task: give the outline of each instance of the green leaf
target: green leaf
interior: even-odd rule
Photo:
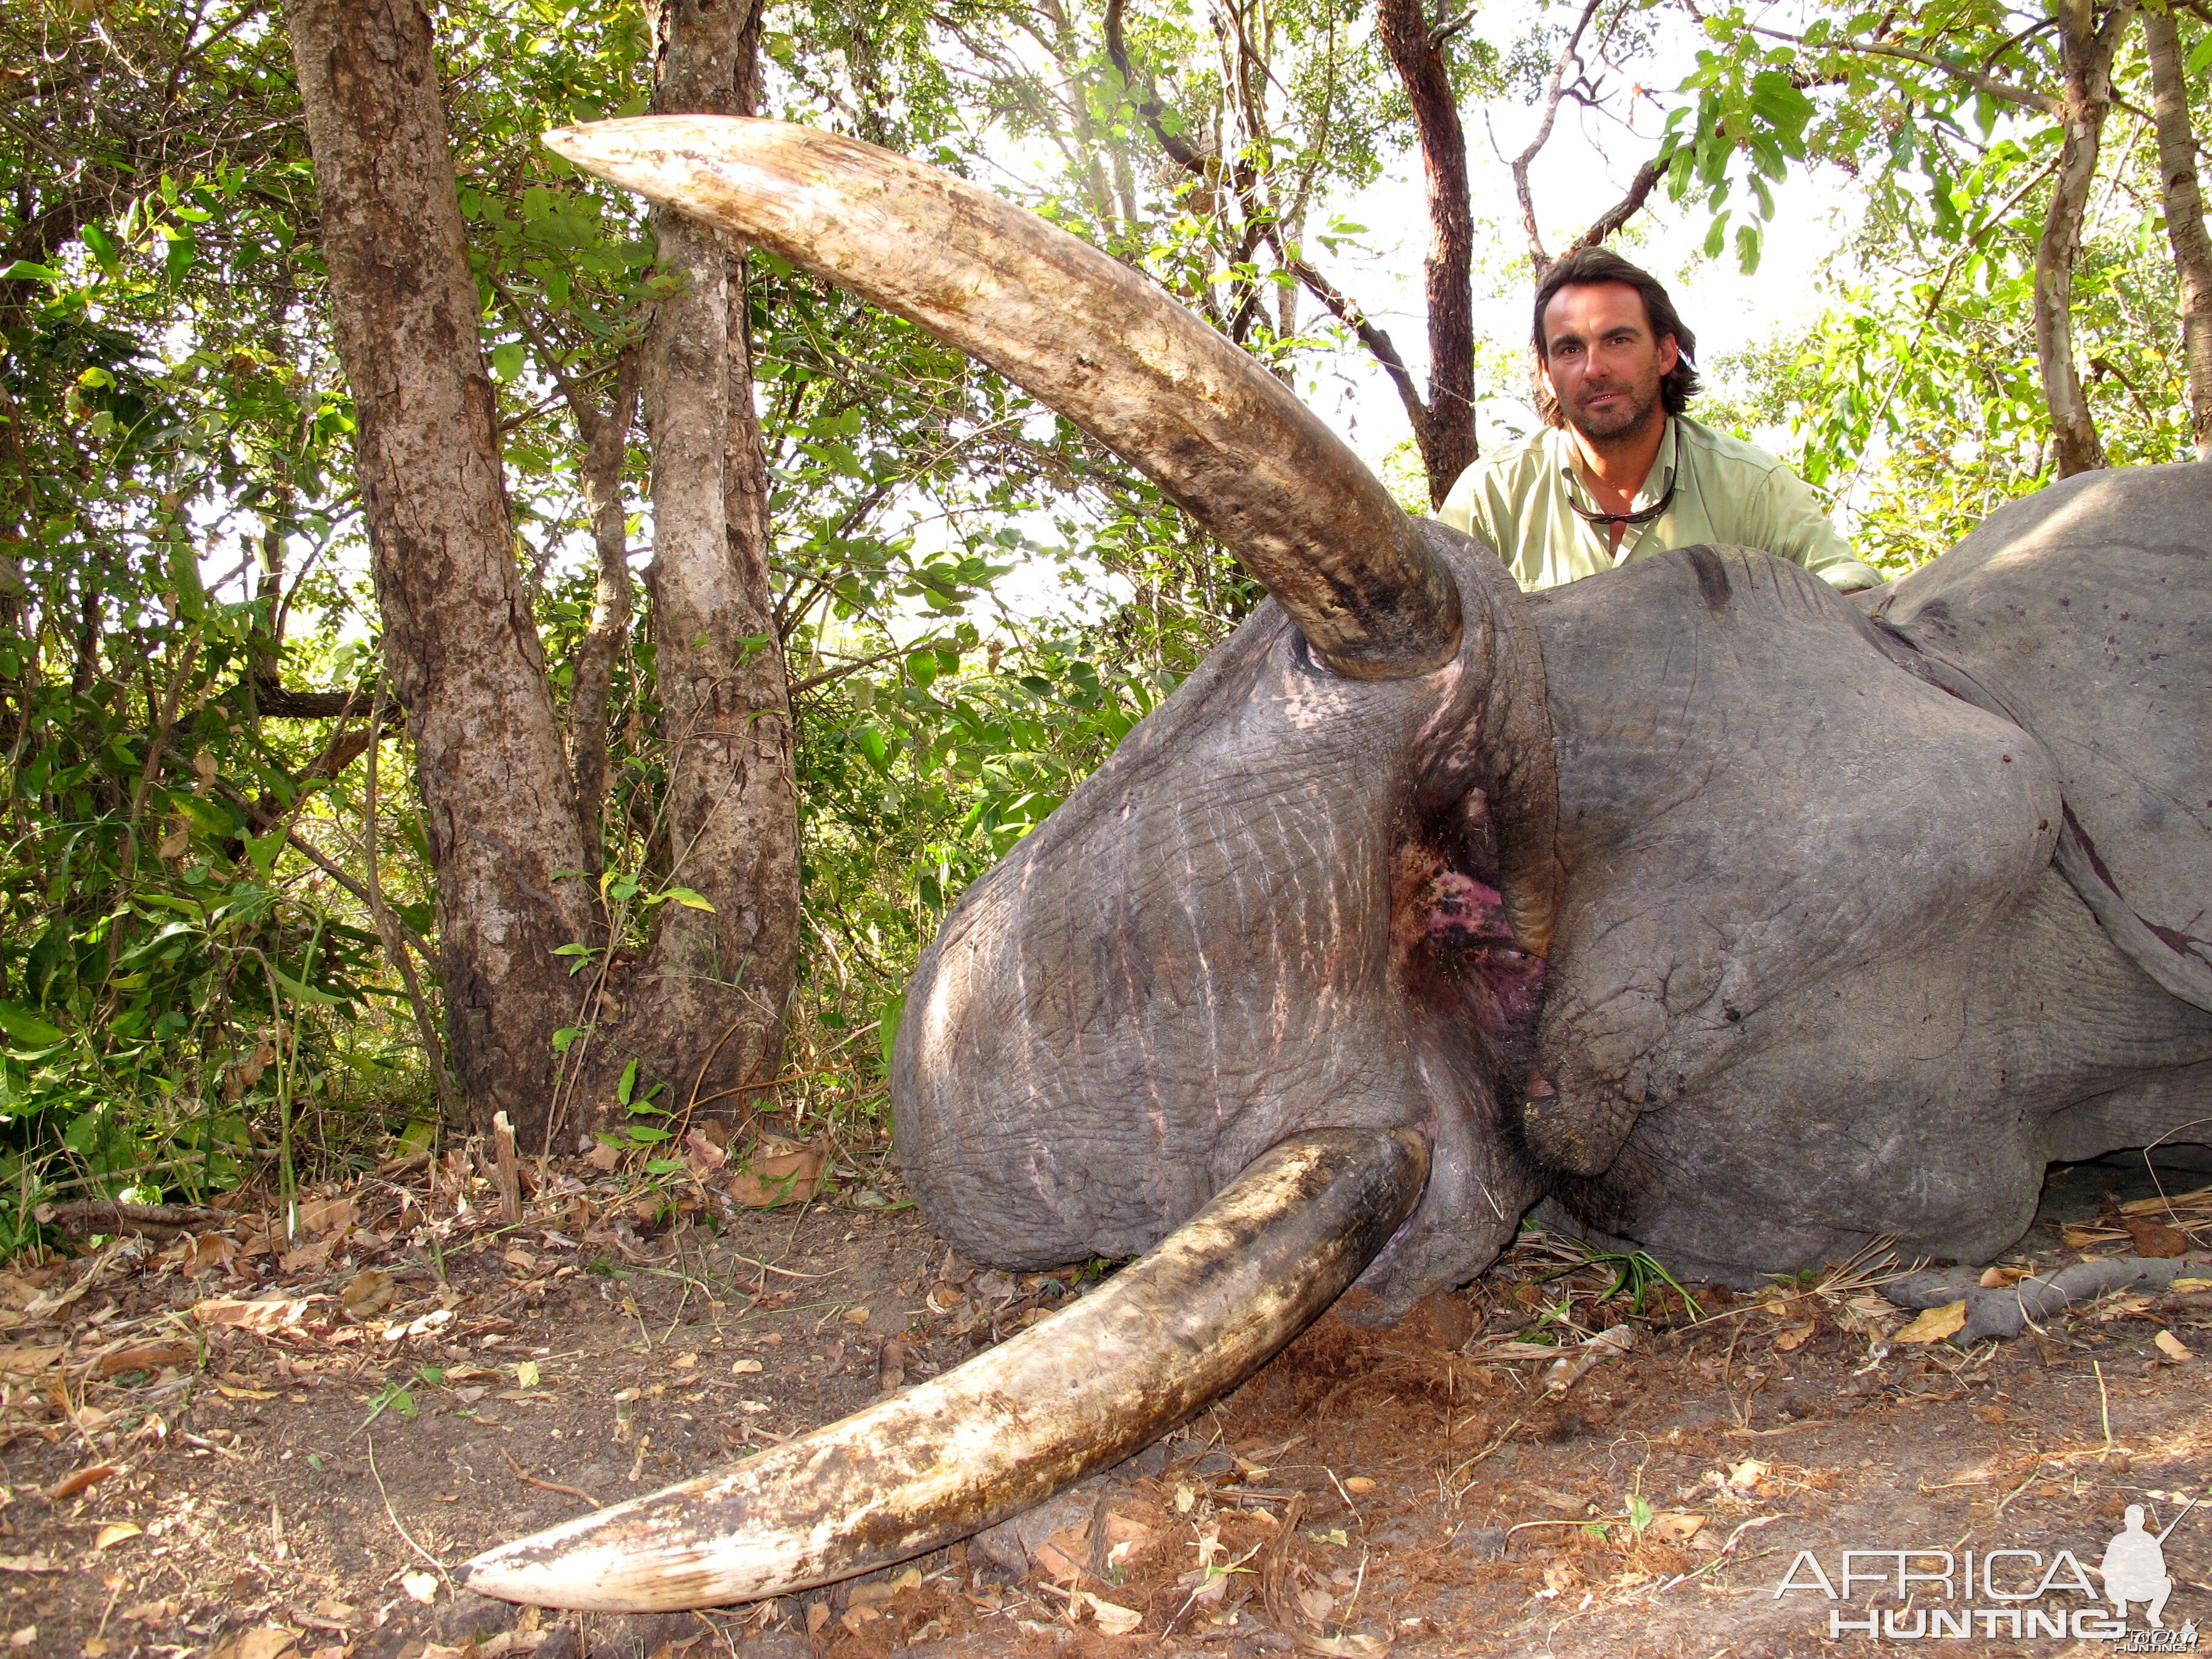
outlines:
[[[639,1066],[637,1060],[634,1057],[627,1065],[619,1080],[617,1091],[618,1103],[626,1107],[630,1103],[635,1085]]]
[[[1754,274],[1759,263],[1762,243],[1761,233],[1757,226],[1747,223],[1738,226],[1735,235],[1735,247],[1740,270],[1746,275]]]
[[[701,894],[687,887],[678,886],[666,889],[655,896],[655,902],[673,902],[686,908],[710,914],[715,914],[715,907]]]
[[[327,1006],[345,1006],[350,999],[329,994],[293,978],[271,966],[270,974],[276,985],[284,994],[295,1000],[313,1005]]]
[[[65,1031],[11,1003],[0,1001],[0,1030],[27,1048],[46,1048],[65,1041]]]
[[[905,994],[902,990],[886,1000],[881,1006],[878,1030],[880,1048],[886,1071],[890,1067],[899,1028],[903,1017]]]
[[[510,342],[495,348],[489,355],[491,373],[502,383],[512,382],[522,374],[526,360],[526,349],[521,343]]]

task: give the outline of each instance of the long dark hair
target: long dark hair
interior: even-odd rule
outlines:
[[[1544,329],[1544,314],[1551,300],[1565,287],[1618,283],[1636,289],[1642,300],[1646,322],[1656,340],[1672,335],[1678,349],[1678,362],[1661,380],[1662,404],[1669,415],[1680,416],[1702,384],[1694,362],[1695,336],[1676,313],[1665,287],[1644,270],[1601,246],[1577,248],[1550,264],[1535,291],[1532,330],[1534,398],[1539,416],[1552,428],[1564,427],[1565,419],[1542,373],[1548,349]]]

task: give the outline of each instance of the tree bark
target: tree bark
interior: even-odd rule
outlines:
[[[587,870],[599,871],[604,855],[603,815],[605,799],[610,734],[608,713],[613,669],[630,632],[632,605],[622,475],[629,432],[637,413],[642,357],[635,344],[624,349],[619,361],[611,412],[600,414],[577,392],[570,394],[571,407],[587,444],[580,483],[593,534],[598,569],[591,625],[578,644],[573,665],[569,710],[569,748]]]
[[[1378,20],[1382,40],[1412,105],[1425,173],[1431,240],[1424,267],[1431,363],[1425,417],[1415,420],[1415,436],[1429,481],[1432,505],[1440,506],[1461,472],[1477,458],[1473,381],[1472,228],[1464,137],[1441,44],[1431,36],[1420,0],[1379,0]]]
[[[769,586],[766,465],[755,414],[743,251],[696,222],[656,209],[652,218],[661,270],[681,279],[682,289],[660,301],[647,342],[644,398],[651,438],[654,554],[647,578],[669,781],[664,811],[672,855],[671,881],[706,896],[711,915],[673,902],[659,906],[650,958],[630,1005],[651,1010],[653,1042],[633,1044],[670,1085],[669,1107],[739,1111],[752,1100],[746,1088],[776,1074],[787,1006],[795,981],[800,918],[795,786],[786,675]],[[656,112],[750,113],[756,96],[760,0],[652,0],[647,15],[657,45]]]
[[[2071,321],[2073,277],[2087,207],[2098,164],[2102,126],[2111,104],[2110,66],[2118,28],[2130,7],[2118,7],[2100,28],[2092,0],[2059,0],[2058,13],[2063,86],[2063,139],[2057,175],[2037,252],[2034,273],[2034,330],[2039,375],[2053,428],[2054,450],[2060,478],[2105,465],[2104,452],[2077,369]]]
[[[416,0],[289,0],[287,15],[316,173],[337,343],[356,402],[356,457],[391,683],[408,716],[436,881],[450,1058],[472,1126],[485,1127],[502,1109],[532,1141],[542,1137],[553,1073],[553,1034],[574,1018],[580,991],[555,949],[587,937],[592,914],[586,884],[559,874],[583,865],[574,796],[540,646],[513,550],[492,390],[481,358],[477,289],[468,264],[428,17]]]
[[[2193,447],[2199,459],[2212,460],[2212,236],[2208,236],[2197,164],[2197,146],[2190,112],[2177,19],[2172,11],[2146,7],[2143,16],[2167,231],[2178,276],[2190,422]]]

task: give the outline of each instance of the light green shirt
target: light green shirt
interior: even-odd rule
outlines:
[[[1462,473],[1436,517],[1494,548],[1525,591],[1556,586],[1675,548],[1706,543],[1750,546],[1792,561],[1845,591],[1879,585],[1885,578],[1854,556],[1849,543],[1827,522],[1810,489],[1788,466],[1759,449],[1685,417],[1669,417],[1652,469],[1630,510],[1645,511],[1674,491],[1666,510],[1648,524],[1626,528],[1617,559],[1610,548],[1610,526],[1588,523],[1572,507],[1596,510],[1595,501],[1578,470],[1573,441],[1565,430],[1548,428],[1481,459]]]

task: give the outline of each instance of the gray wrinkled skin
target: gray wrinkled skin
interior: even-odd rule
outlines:
[[[1437,1143],[1428,1197],[1367,1280],[1392,1308],[1481,1269],[1545,1193],[1592,1231],[1650,1248],[1680,1272],[1745,1278],[1815,1265],[1888,1233],[1908,1252],[1980,1261],[2025,1229],[2046,1162],[2145,1143],[2212,1113],[2212,1016],[2173,991],[2212,929],[2212,466],[2089,475],[2003,510],[1955,551],[1898,585],[1876,619],[1795,567],[1746,549],[1688,549],[1521,602],[1540,641],[1558,781],[1561,902],[1534,1038],[1481,1029],[1452,994],[1463,959],[1408,946],[1430,924],[1392,868],[1425,846],[1483,880],[1494,865],[1462,740],[1507,691],[1470,666],[1486,647],[1474,628],[1459,661],[1418,679],[1359,684],[1318,671],[1273,606],[1264,608],[1038,830],[968,895],[921,963],[909,994],[892,1079],[900,1152],[924,1212],[963,1254],[1012,1267],[1131,1254],[1158,1240],[1265,1147],[1294,1129],[1336,1124],[1421,1127]],[[2069,806],[2112,891],[2142,924],[2124,950],[2053,862]],[[1471,617],[1478,548],[1438,531]],[[1437,796],[1457,788],[1477,832],[1456,841]],[[2177,957],[2157,978],[2141,963],[2157,949]]]
[[[964,896],[917,969],[899,1034],[892,1085],[899,1153],[909,1182],[930,1221],[963,1255],[1006,1267],[1034,1267],[1146,1249],[1274,1142],[1304,1127],[1411,1127],[1429,1135],[1434,1156],[1424,1204],[1371,1275],[1423,1284],[1468,1276],[1495,1255],[1538,1191],[1465,1035],[1406,994],[1392,963],[1392,854],[1422,802],[1442,797],[1454,811],[1487,757],[1468,754],[1468,734],[1510,724],[1492,660],[1499,641],[1481,620],[1501,579],[1466,538],[1425,526],[1462,586],[1468,623],[1455,659],[1430,674],[1388,682],[1346,680],[1319,667],[1273,603],[1265,605],[1039,828]]]

